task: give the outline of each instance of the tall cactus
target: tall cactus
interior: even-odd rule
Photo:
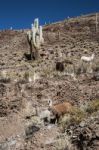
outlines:
[[[28,41],[30,45],[30,51],[32,60],[34,56],[34,59],[36,59],[36,58],[38,54],[37,55],[38,51],[39,47],[40,49],[41,44],[45,43],[44,42],[42,28],[42,26],[39,26],[39,20],[37,17],[34,21],[34,24],[31,24],[31,31],[28,31],[27,34]]]

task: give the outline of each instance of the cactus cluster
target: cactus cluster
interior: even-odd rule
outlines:
[[[34,21],[34,24],[31,24],[31,31],[28,31],[27,34],[29,43],[31,43],[31,45],[35,47],[37,49],[39,49],[41,44],[45,43],[44,42],[42,30],[42,26],[39,26],[39,20],[37,17]]]

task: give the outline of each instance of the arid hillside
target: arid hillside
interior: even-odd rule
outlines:
[[[0,150],[99,150],[99,25],[96,21],[96,14],[92,14],[88,15],[75,18],[70,18],[63,21],[43,26],[44,43],[38,51],[39,55],[38,59],[34,60],[30,60],[30,47],[27,38],[27,32],[31,29],[17,30],[6,30],[0,31]],[[44,124],[44,120],[41,120],[37,112],[37,107],[40,112],[48,108],[48,100],[52,98],[53,104],[61,103],[66,101],[71,103],[75,107],[72,114],[67,114],[61,118],[59,124],[54,124],[48,123]],[[90,59],[93,53],[95,58],[89,61],[85,61],[81,60],[81,57],[84,56]],[[99,21],[99,14],[97,14],[98,19]]]

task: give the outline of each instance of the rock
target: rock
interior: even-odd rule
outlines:
[[[96,81],[99,81],[99,72],[95,72],[94,74],[93,72],[93,76],[92,79]]]
[[[56,70],[62,72],[64,71],[64,64],[61,62],[57,62],[56,65]]]
[[[27,139],[31,138],[34,134],[36,132],[40,130],[40,128],[34,125],[31,125],[27,127],[25,131],[26,139]]]

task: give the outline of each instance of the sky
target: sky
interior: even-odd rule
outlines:
[[[35,18],[39,18],[41,26],[42,25],[44,25],[46,21],[46,23],[51,23],[63,20],[67,18],[68,16],[70,17],[74,17],[82,15],[87,14],[98,12],[99,12],[99,0],[0,0],[0,29],[10,29],[11,26],[14,29],[23,29],[30,28],[31,26],[31,24]]]

